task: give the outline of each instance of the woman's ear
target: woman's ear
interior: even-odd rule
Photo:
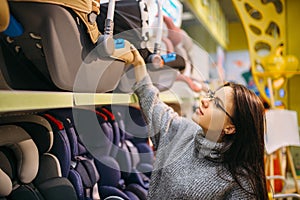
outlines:
[[[230,124],[231,125],[227,125],[223,130],[225,134],[234,134],[236,131],[236,129],[234,125]]]

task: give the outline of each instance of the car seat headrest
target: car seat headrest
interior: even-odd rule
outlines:
[[[3,197],[9,195],[12,190],[12,183],[9,175],[7,175],[0,167],[0,186],[1,184],[0,191],[0,197]],[[0,158],[1,162],[2,162],[3,158],[2,160],[2,154],[0,154]],[[1,163],[1,165],[4,164],[2,163]]]
[[[118,111],[121,115],[121,116],[119,120],[123,120],[124,122],[125,128],[125,132],[135,134],[132,136],[135,136],[139,138],[143,138],[147,137],[148,129],[147,125],[144,118],[141,110],[132,106],[114,105],[112,105],[112,111],[117,117],[118,115]]]
[[[30,136],[33,140],[37,146],[40,155],[44,153],[49,152],[52,147],[53,143],[53,133],[52,128],[49,122],[44,118],[40,116],[36,115],[24,115],[20,116],[14,116],[4,117],[1,119],[1,123],[4,124],[13,124],[17,125],[21,127],[30,134]]]
[[[33,141],[26,131],[20,127],[15,125],[4,125],[0,127],[0,146],[6,146],[14,152],[16,158],[17,166],[16,170],[18,179],[23,183],[30,183],[36,176],[38,171],[39,161],[38,149]]]

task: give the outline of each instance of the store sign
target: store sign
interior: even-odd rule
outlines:
[[[182,3],[178,0],[162,0],[162,8],[164,15],[165,15],[171,18],[176,26],[179,27],[181,26],[182,20],[182,14],[183,8]]]

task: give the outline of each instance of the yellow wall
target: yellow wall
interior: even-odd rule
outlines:
[[[300,6],[300,1],[298,0],[287,0],[286,3],[286,10],[287,8],[286,17],[287,49],[287,54],[291,54],[296,56],[300,62],[300,25],[299,27],[300,14],[299,10]],[[289,80],[288,85],[288,100],[289,106],[288,104],[288,109],[295,110],[298,112],[298,121],[300,125],[300,88],[299,90],[300,84],[300,75],[297,75],[295,76]]]
[[[187,31],[190,36],[196,41],[203,46],[205,50],[211,53],[216,51],[216,46],[219,44],[215,40],[205,28],[200,23],[196,25],[195,24],[188,26],[190,25],[183,24],[183,29]],[[248,50],[248,45],[246,35],[243,27],[241,22],[236,22],[234,23],[228,23],[228,40],[229,40],[226,51]]]
[[[247,40],[245,32],[243,26],[241,22],[237,22],[233,23],[229,23],[228,25],[229,33],[229,43],[227,47],[227,51],[228,51],[247,50],[248,48]]]

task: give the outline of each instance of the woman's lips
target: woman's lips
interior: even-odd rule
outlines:
[[[203,113],[200,107],[199,107],[196,109],[196,113],[199,115],[203,115]]]

